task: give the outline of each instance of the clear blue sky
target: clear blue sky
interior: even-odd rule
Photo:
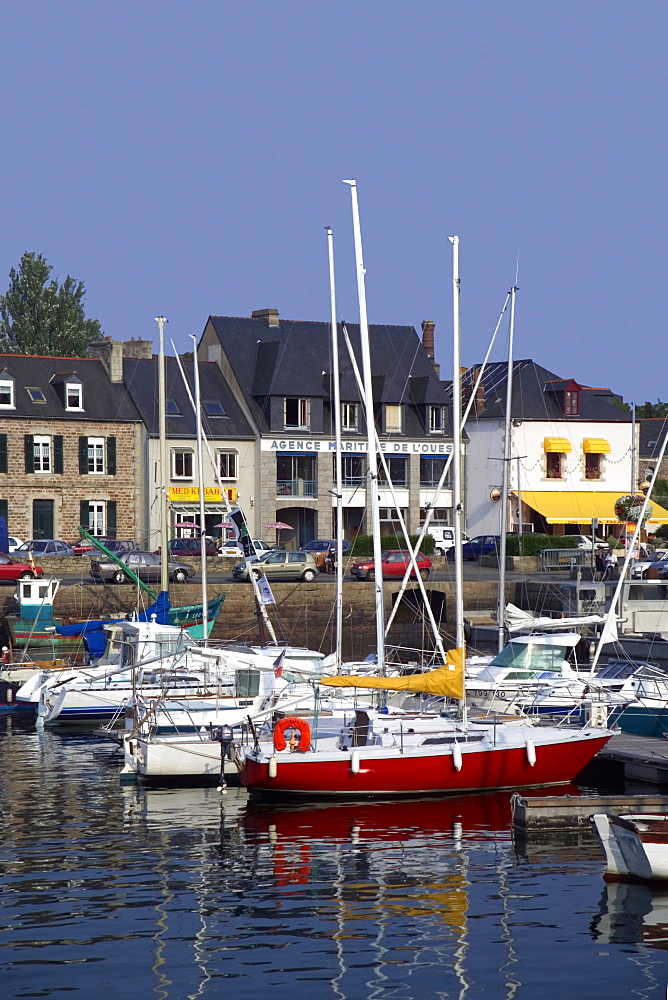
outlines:
[[[321,3],[211,0],[116,3],[34,1],[5,7],[3,21],[0,291],[24,250],[42,252],[62,280],[69,273],[85,282],[87,310],[113,338],[155,337],[155,315],[165,314],[178,351],[190,348],[189,334],[201,335],[208,314],[243,315],[271,305],[285,318],[329,320],[325,225],[335,228],[340,315],[357,319],[348,176],[359,183],[370,322],[419,324],[425,318],[436,320],[437,356],[451,375],[451,233],[461,236],[463,362],[480,361],[519,260],[516,357],[531,357],[553,371],[591,385],[609,385],[630,401],[668,399],[664,381],[666,234],[666,118],[668,9],[665,2],[600,0],[558,3],[431,0]]]

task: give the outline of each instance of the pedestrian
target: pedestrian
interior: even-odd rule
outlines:
[[[606,569],[606,561],[601,548],[597,548],[595,554],[595,572],[594,577],[595,581],[599,581],[603,580]]]
[[[605,565],[603,579],[612,579],[615,575],[618,561],[616,553],[613,549],[608,549],[604,557]]]

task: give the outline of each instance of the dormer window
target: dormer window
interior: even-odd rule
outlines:
[[[444,411],[444,407],[440,406],[429,406],[429,432],[432,434],[443,434],[445,428]]]
[[[0,408],[5,409],[15,408],[14,393],[14,379],[5,371],[0,378]]]
[[[390,434],[401,434],[403,430],[402,409],[402,405],[386,404],[384,408],[385,422],[385,433]]]
[[[66,410],[83,410],[83,386],[79,383],[65,383],[65,406]]]
[[[568,389],[564,391],[564,416],[579,416],[579,390]]]
[[[299,429],[308,429],[310,420],[310,400],[303,398],[291,398],[287,397],[284,402],[284,424],[286,429],[290,428]]]

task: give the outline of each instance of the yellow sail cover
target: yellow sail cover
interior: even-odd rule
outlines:
[[[417,692],[462,700],[464,696],[464,651],[460,647],[446,652],[446,665],[431,671],[398,677],[365,677],[342,675],[321,678],[321,684],[336,687],[348,687]]]

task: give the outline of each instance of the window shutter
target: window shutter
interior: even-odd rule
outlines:
[[[8,470],[8,461],[7,438],[7,434],[0,434],[0,473],[6,473]]]
[[[88,474],[88,436],[79,436],[79,474],[81,475]]]
[[[106,535],[110,538],[116,538],[117,526],[117,506],[116,501],[108,501],[106,507]]]
[[[107,468],[106,470],[108,475],[116,475],[116,437],[107,437]]]
[[[8,501],[5,499],[0,499],[0,517],[4,518],[6,523],[8,518]]]
[[[30,434],[25,434],[24,439],[25,467],[25,473],[34,473],[34,436]]]
[[[64,470],[63,443],[63,435],[55,435],[53,439],[54,449],[54,472],[57,474],[62,474]]]
[[[90,528],[90,512],[89,501],[85,500],[80,502],[79,524],[88,531]]]

